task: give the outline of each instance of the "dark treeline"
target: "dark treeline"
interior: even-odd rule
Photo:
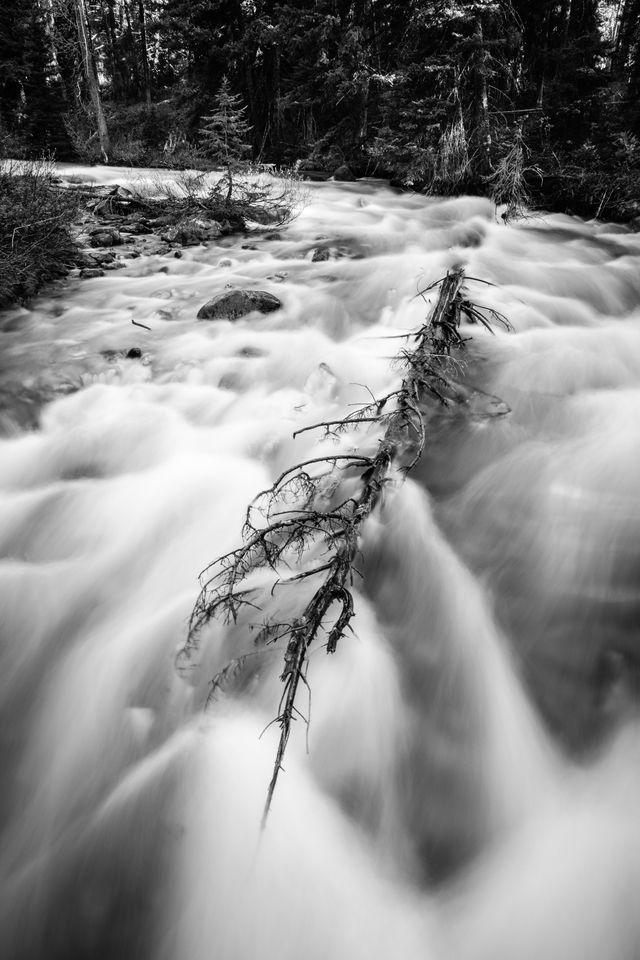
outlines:
[[[201,130],[226,76],[232,93],[244,102],[254,160],[285,165],[300,163],[329,172],[346,163],[355,174],[390,176],[401,182],[440,192],[484,190],[515,205],[529,197],[556,207],[620,217],[636,215],[640,161],[640,0],[473,0],[300,0],[281,3],[270,0],[4,0],[0,14],[0,135],[3,153],[18,156],[54,152],[59,159],[195,166],[204,158]]]

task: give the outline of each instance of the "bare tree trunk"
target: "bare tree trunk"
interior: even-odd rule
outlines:
[[[539,46],[541,53],[539,64],[539,73],[537,79],[537,88],[536,105],[538,109],[542,110],[544,101],[547,67],[548,55],[550,39],[550,14],[548,8],[544,18],[542,35],[539,39]]]
[[[115,0],[106,0],[106,8],[105,5],[105,0],[100,0],[100,6],[104,27],[107,48],[111,64],[112,80],[111,78],[113,98],[116,100],[120,99],[122,88],[120,67],[116,52],[117,47],[116,40],[116,31],[114,11],[114,6]]]
[[[143,85],[140,77],[138,59],[134,57],[134,59],[130,59],[128,65],[128,77],[127,90],[129,97],[131,93],[132,88],[135,96],[139,96],[141,90]],[[121,25],[121,31],[124,27],[124,23],[126,23],[126,33],[133,49],[135,49],[135,32],[132,25],[131,14],[129,7],[129,0],[125,0],[121,7],[121,19],[124,13],[124,18]]]
[[[360,104],[358,130],[357,136],[359,145],[362,146],[366,140],[368,129],[369,95],[370,83],[369,76],[362,83],[360,91]]]
[[[624,0],[619,9],[619,14],[616,29],[616,38],[612,61],[614,73],[620,78],[628,79],[628,62],[633,44],[634,34],[637,29],[638,18],[640,17],[640,3],[636,0]]]
[[[98,76],[86,11],[85,0],[74,0],[79,41],[81,46],[85,74],[92,102],[95,112],[102,158],[105,163],[109,163],[110,145],[110,140],[101,98]]]
[[[149,63],[147,42],[145,16],[144,0],[138,0],[138,15],[140,34],[140,39],[144,85],[147,108],[151,108],[152,103],[151,90],[150,68]]]
[[[474,71],[475,141],[478,159],[476,166],[481,176],[487,176],[491,171],[491,137],[489,116],[487,74],[488,76],[487,53],[484,43],[483,27],[481,14],[477,14],[474,23],[475,64]]]

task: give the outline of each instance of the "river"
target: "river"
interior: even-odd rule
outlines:
[[[263,232],[128,261],[124,269],[66,285],[0,317],[0,580],[1,944],[10,960],[388,960],[636,960],[640,954],[640,726],[637,713],[640,684],[640,237],[626,228],[549,214],[506,225],[482,198],[430,199],[363,182],[310,184],[301,214],[270,239]],[[285,468],[328,449],[317,433],[291,434],[305,425],[336,418],[399,384],[398,335],[419,327],[438,293],[417,293],[459,264],[465,267],[470,299],[505,313],[513,329],[467,326],[465,383],[501,401],[507,415],[491,416],[482,401],[432,414],[424,459],[408,481],[395,487],[363,533],[364,580],[356,586],[356,619],[334,656],[312,651],[304,707],[311,723],[295,726],[264,833],[259,824],[276,751],[281,659],[268,656],[239,695],[221,697],[205,711],[209,680],[228,660],[252,649],[251,617],[232,629],[216,622],[206,629],[203,661],[190,684],[174,668],[205,565],[238,545],[246,505]],[[231,287],[265,289],[282,299],[282,310],[233,322],[197,320],[203,302]],[[60,168],[63,175],[127,185],[133,171]],[[317,246],[331,246],[330,260],[313,261]]]

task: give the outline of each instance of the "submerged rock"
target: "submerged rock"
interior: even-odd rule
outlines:
[[[269,313],[279,309],[282,305],[279,299],[266,291],[256,290],[233,290],[224,293],[210,300],[199,309],[197,319],[223,319],[234,320],[255,311],[263,313]]]
[[[314,247],[307,253],[305,258],[310,259],[313,263],[345,258],[350,259],[360,259],[366,256],[364,252],[355,240],[348,239],[336,245],[325,245]]]
[[[81,279],[91,279],[101,277],[105,275],[103,270],[97,267],[88,267],[80,270],[80,274],[79,275]]]

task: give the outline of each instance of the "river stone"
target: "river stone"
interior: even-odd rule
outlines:
[[[90,245],[93,247],[102,247],[115,246],[121,244],[121,237],[119,231],[114,227],[99,227],[90,232]]]
[[[96,267],[86,268],[81,269],[79,275],[81,279],[91,279],[105,276],[104,275],[104,270]]]
[[[210,300],[199,309],[197,319],[222,319],[235,320],[254,311],[262,313],[268,313],[279,309],[282,305],[280,300],[270,293],[259,290],[233,290],[222,294]]]
[[[342,164],[333,172],[333,178],[337,181],[354,182],[357,178],[346,164]]]
[[[162,239],[175,243],[180,243],[184,246],[191,244],[205,242],[220,237],[223,232],[223,227],[218,221],[199,218],[189,218],[171,227],[162,235]]]

